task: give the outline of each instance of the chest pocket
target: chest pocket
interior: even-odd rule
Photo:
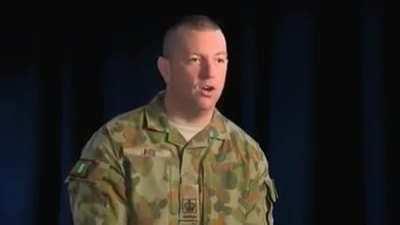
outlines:
[[[245,214],[244,209],[238,208],[241,201],[241,190],[246,188],[248,184],[246,173],[245,165],[240,162],[233,154],[218,154],[216,155],[212,155],[205,160],[204,163],[203,180],[204,192],[203,196],[204,208],[203,221],[209,222],[211,224],[216,224],[223,220],[224,224],[235,225],[245,224]]]
[[[174,167],[174,159],[171,152],[168,150],[149,148],[137,148],[133,149],[124,149],[128,160],[131,181],[130,196],[137,224],[168,224],[170,203],[173,201],[172,196],[171,174]]]

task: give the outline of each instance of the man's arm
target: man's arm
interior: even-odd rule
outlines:
[[[255,176],[252,180],[252,184],[250,188],[252,190],[255,197],[255,206],[253,211],[249,217],[248,223],[252,224],[273,225],[274,223],[273,213],[274,205],[278,198],[278,194],[273,180],[270,175],[269,164],[265,155],[263,151],[259,147],[256,153],[255,172]],[[257,212],[260,211],[260,213]]]
[[[81,157],[71,171],[67,179],[70,198],[70,204],[73,217],[74,225],[126,225],[128,218],[127,213],[128,201],[126,195],[126,185],[125,185],[123,164],[117,147],[111,139],[107,129],[104,127],[95,133],[83,149]]]
[[[263,190],[264,194],[264,198],[262,200],[264,201],[266,217],[268,225],[273,225],[274,223],[273,213],[274,205],[278,199],[278,195],[276,187],[273,179],[271,178],[268,167],[268,163],[264,155],[264,160],[263,164],[267,166],[265,168],[260,179],[260,183],[259,183],[261,190]]]

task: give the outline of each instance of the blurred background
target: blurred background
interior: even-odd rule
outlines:
[[[133,14],[123,16],[123,23],[113,19],[106,24],[120,23],[118,27],[100,26],[108,19],[72,20],[45,32],[0,32],[0,137],[2,150],[0,160],[0,224],[15,225],[72,225],[64,179],[79,156],[84,144],[99,127],[115,116],[147,103],[164,85],[156,67],[157,56],[161,53],[162,37],[167,26],[182,15],[194,13],[206,14],[220,23],[226,35],[230,60],[226,86],[218,107],[225,115],[244,129],[259,142],[268,157],[272,176],[276,180],[279,196],[274,212],[276,225],[314,225],[336,224],[369,225],[398,224],[395,214],[399,200],[399,181],[395,170],[397,162],[393,157],[400,144],[394,128],[399,127],[395,84],[384,72],[384,13],[383,2],[377,0],[349,2],[345,4],[320,6],[316,1],[268,1],[263,7],[244,3],[224,11],[196,10],[181,12],[173,16],[159,15],[146,16]],[[220,15],[225,11],[231,15]]]

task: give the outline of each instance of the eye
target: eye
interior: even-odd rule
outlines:
[[[217,58],[217,62],[220,63],[226,63],[227,59],[225,58]]]
[[[190,57],[189,60],[190,63],[196,63],[200,62],[200,58],[198,57]]]

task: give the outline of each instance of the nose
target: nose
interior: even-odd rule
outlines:
[[[216,70],[215,66],[211,60],[204,60],[201,70],[200,76],[204,79],[209,79],[214,77],[215,75]]]

